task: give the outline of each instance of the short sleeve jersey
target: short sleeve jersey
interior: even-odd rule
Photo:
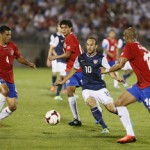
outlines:
[[[68,35],[67,35],[64,42],[64,50],[65,52],[69,51],[73,53],[71,55],[66,61],[67,65],[66,68],[66,72],[70,72],[68,71],[72,68],[76,58],[78,56],[82,53],[82,50],[79,42],[76,36],[72,33]],[[81,72],[81,68],[80,70],[79,68],[77,72]]]
[[[100,67],[110,68],[110,67],[107,60],[103,55],[97,54],[91,57],[89,56],[85,53],[84,53],[77,57],[77,58],[74,64],[74,68],[79,69],[81,66],[82,70],[82,84],[83,82],[82,89],[85,90],[83,89],[98,90],[106,87],[105,81],[103,80],[102,80],[101,76],[101,72]]]
[[[17,46],[12,42],[9,42],[9,44],[5,46],[1,46],[0,44],[0,78],[4,79],[5,81],[10,83],[14,83],[13,70],[13,61],[21,56],[19,51],[18,50]]]
[[[138,87],[142,89],[147,87],[150,86],[150,53],[147,49],[137,42],[130,42],[132,43],[127,43],[124,48],[121,57],[123,57],[127,58],[131,65],[137,77],[137,83]]]
[[[50,36],[50,40],[49,45],[53,45],[51,46],[55,47],[55,53],[56,51],[57,55],[61,55],[65,52],[63,50],[64,38],[61,34],[57,32],[58,33],[53,34]],[[57,63],[58,62],[66,63],[65,59],[57,59]]]
[[[107,50],[109,52],[113,54],[113,57],[111,57],[108,55],[106,55],[108,61],[115,61],[116,59],[116,53],[117,43],[117,39],[115,39],[111,40],[107,38],[108,39],[104,39],[102,43],[102,48]]]

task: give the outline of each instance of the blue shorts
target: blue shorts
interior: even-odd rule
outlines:
[[[132,87],[127,89],[127,91],[133,95],[137,100],[138,102],[142,102],[149,111],[150,109],[150,86],[146,88],[142,89],[141,89],[136,85],[138,84],[134,84]]]
[[[117,61],[110,61],[108,62],[110,66],[111,68],[115,63]]]
[[[77,72],[66,82],[66,86],[74,86],[78,87],[82,86],[82,72]]]
[[[15,86],[16,85],[8,82],[7,82],[1,78],[0,79],[0,84],[2,84],[6,83],[9,89],[8,97],[13,98],[18,98],[17,91]]]

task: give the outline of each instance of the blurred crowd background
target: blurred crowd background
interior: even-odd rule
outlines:
[[[108,31],[113,28],[116,32],[118,38],[122,36],[123,30],[130,26],[135,26],[138,30],[139,37],[139,41],[142,42],[148,49],[150,46],[150,0],[0,0],[0,25],[5,24],[13,29],[13,40],[18,43],[21,50],[27,55],[34,56],[36,57],[31,57],[38,63],[44,63],[44,64],[40,66],[44,66],[46,62],[39,62],[43,59],[40,57],[46,57],[49,45],[49,40],[50,34],[56,32],[56,26],[59,21],[63,19],[70,19],[73,23],[73,29],[83,46],[85,39],[89,36],[93,36],[97,38],[100,44],[107,35]],[[24,51],[24,49],[28,49],[33,52]]]

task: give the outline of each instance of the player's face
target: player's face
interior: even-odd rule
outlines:
[[[123,34],[125,42],[129,41],[128,40],[127,31],[125,30]]]
[[[96,43],[94,39],[88,39],[87,42],[86,46],[87,48],[87,53],[90,55],[94,54],[96,51],[97,47]]]
[[[66,36],[71,33],[71,29],[73,28],[71,28],[67,25],[61,25],[60,28],[61,26],[61,31],[64,36]]]
[[[6,44],[8,44],[11,38],[11,31],[5,31],[5,32],[1,34],[1,38],[3,43]]]
[[[116,35],[114,31],[110,31],[109,33],[109,37],[113,39],[113,37],[114,39]]]

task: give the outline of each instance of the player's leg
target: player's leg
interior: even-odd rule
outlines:
[[[6,100],[7,100],[8,106],[2,109],[2,112],[0,114],[0,120],[1,120],[7,117],[14,111],[17,109],[17,92],[14,84],[8,83],[7,84],[8,88],[9,86],[9,91],[8,96]]]
[[[11,112],[14,112],[17,108],[17,99],[15,98],[11,98],[7,97],[7,100],[8,106],[2,109],[2,112],[0,114],[0,120],[1,120],[7,117],[13,113]]]
[[[130,118],[129,113],[126,107],[122,107],[125,106],[126,106],[137,101],[135,97],[130,93],[127,91],[125,91],[118,99],[115,104],[118,112],[118,114],[123,125],[126,130],[127,135],[126,136],[122,138],[117,141],[118,143],[122,143],[135,142],[136,140],[135,136],[131,122]]]
[[[0,82],[0,111],[2,109],[5,103],[7,95],[8,95],[9,89],[6,83],[2,82],[2,79]],[[3,79],[3,81],[4,81],[4,80]]]
[[[53,61],[52,62],[52,81],[51,92],[55,92],[56,91],[56,87],[54,85],[56,81],[57,77],[57,61],[55,60]]]
[[[76,87],[74,86],[67,86],[67,92],[69,105],[74,118],[74,120],[70,122],[69,123],[70,126],[80,126],[81,125],[81,121],[79,115],[77,107],[77,103],[76,98],[74,95]]]
[[[60,76],[60,80],[63,80],[66,74],[65,70],[66,66],[66,64],[61,62],[58,62],[57,65],[57,71],[59,72]],[[58,85],[57,88],[56,95],[54,99],[57,100],[63,100],[63,99],[60,95],[60,93],[62,89],[62,85]]]
[[[76,73],[68,80],[66,84],[67,86],[67,90],[68,100],[70,107],[71,110],[74,117],[74,120],[70,122],[69,121],[69,125],[74,126],[81,126],[82,123],[81,122],[78,111],[77,107],[77,103],[75,95],[74,95],[76,88],[77,87],[81,86],[82,73],[80,72],[81,73]]]
[[[93,97],[89,96],[86,100],[86,104],[90,107],[92,114],[95,119],[96,120],[97,120],[102,127],[103,129],[108,128],[104,121],[102,117],[102,115],[96,104],[96,101]]]

